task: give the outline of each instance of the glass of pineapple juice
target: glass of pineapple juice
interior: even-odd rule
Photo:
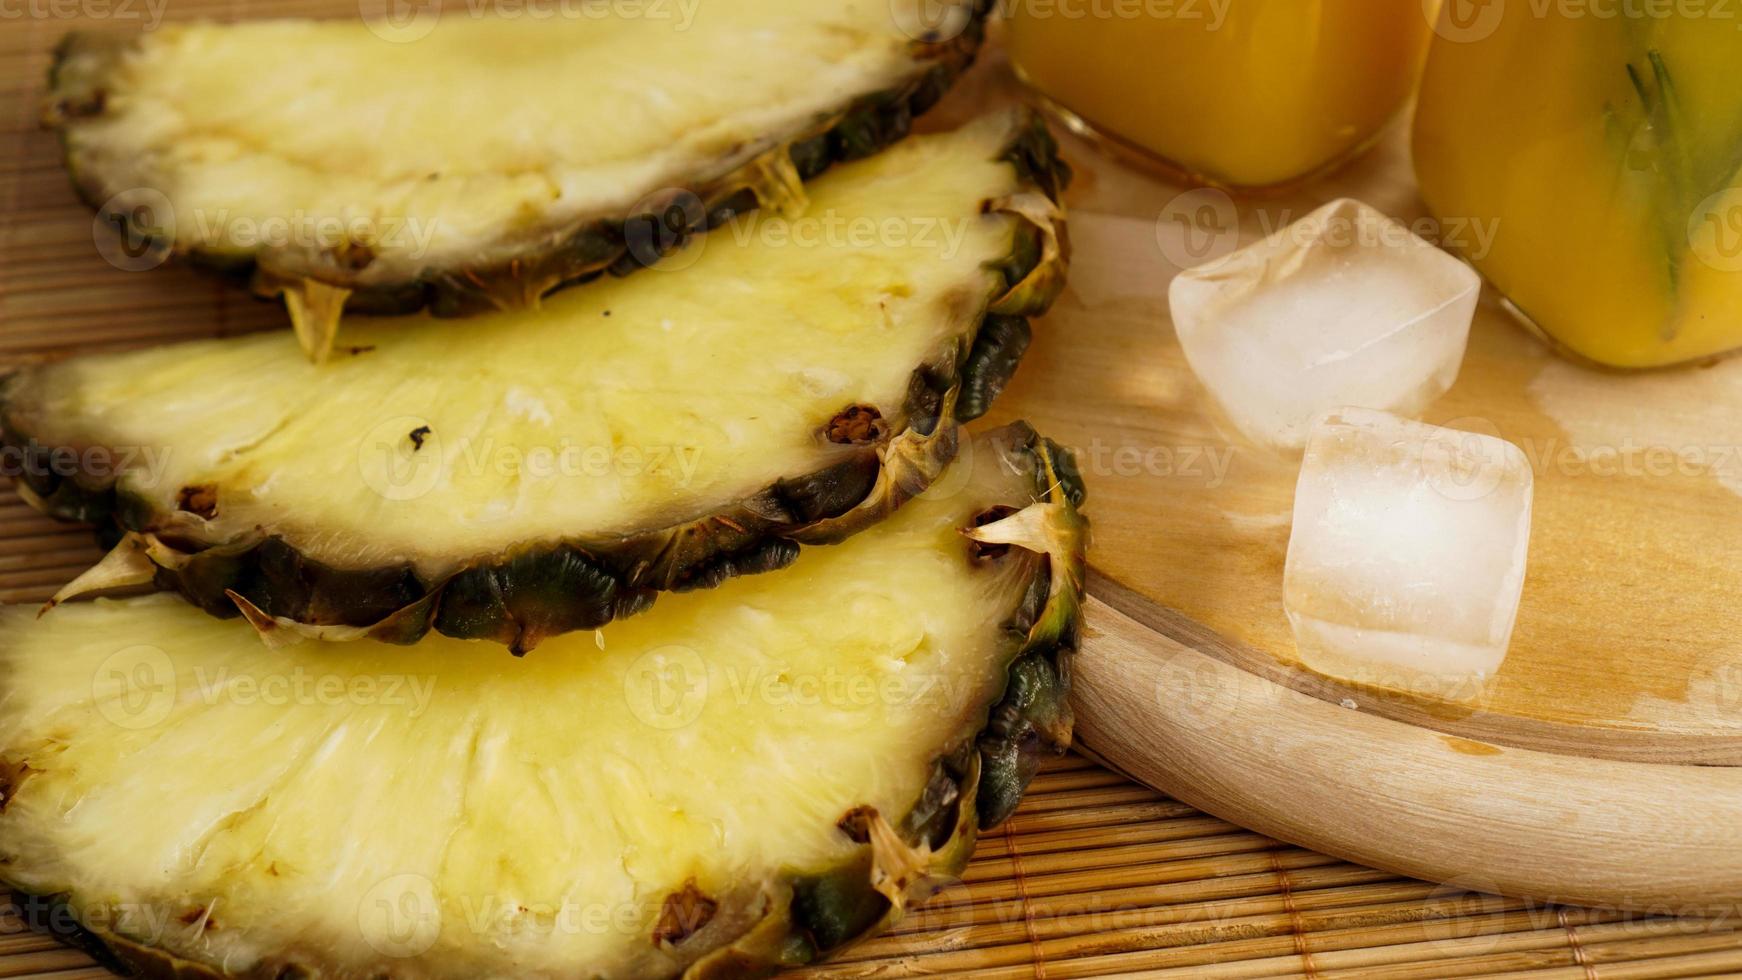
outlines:
[[[1069,123],[1203,182],[1246,190],[1290,184],[1343,163],[1367,147],[1409,97],[1427,47],[1432,0],[1234,0],[1006,0],[1009,51],[1019,77]]]
[[[1489,224],[1489,242],[1454,242],[1524,318],[1563,350],[1605,366],[1635,368],[1671,365],[1742,347],[1742,11],[1727,3],[1489,2],[1461,21],[1442,19],[1426,68],[1413,134],[1415,165],[1423,198],[1444,223]]]

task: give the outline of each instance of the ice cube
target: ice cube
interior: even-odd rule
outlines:
[[[1524,581],[1532,511],[1533,476],[1522,450],[1500,438],[1424,424],[1379,411],[1351,408],[1329,412],[1314,421],[1298,484],[1284,578],[1284,601],[1301,660],[1314,671],[1360,685],[1453,700],[1473,700],[1499,669],[1508,650]]]
[[[1468,265],[1424,241],[1403,226],[1359,201],[1341,198],[1260,241],[1175,277],[1168,291],[1172,318],[1188,362],[1231,422],[1252,441],[1279,451],[1299,453],[1313,417],[1332,408],[1356,406],[1414,415],[1445,392],[1457,378],[1479,292],[1480,278]]]

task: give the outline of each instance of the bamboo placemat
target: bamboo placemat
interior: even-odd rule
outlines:
[[[1248,833],[1128,781],[1082,758],[1070,757],[1045,769],[1014,819],[985,839],[964,877],[897,929],[799,977],[975,976],[995,980],[1128,976],[1219,979],[1283,977],[1316,980],[1423,980],[1458,977],[1602,980],[1742,976],[1742,937],[1734,920],[1682,920],[1538,905],[1398,878]],[[112,269],[96,251],[92,216],[75,200],[60,169],[56,142],[34,122],[49,52],[65,30],[86,25],[138,31],[152,16],[143,0],[15,0],[0,10],[0,359],[2,365],[74,348],[116,347],[279,326],[283,312],[216,281],[178,268],[131,274]],[[99,556],[88,531],[59,525],[34,514],[0,485],[0,602],[39,602]],[[0,905],[0,977],[107,977],[82,954],[23,930],[15,908]],[[353,14],[356,5],[328,0],[174,0],[161,9],[166,18]]]

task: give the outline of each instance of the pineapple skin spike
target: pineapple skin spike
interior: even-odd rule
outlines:
[[[800,871],[749,900],[757,907],[735,940],[688,964],[683,980],[721,980],[772,975],[782,969],[814,963],[891,928],[911,910],[961,878],[979,836],[1007,819],[1044,758],[1063,755],[1072,745],[1071,666],[1080,633],[1081,577],[1088,522],[1077,512],[1085,493],[1069,454],[1021,421],[979,436],[994,450],[978,463],[1032,475],[1031,504],[1015,512],[1021,525],[1046,524],[1050,541],[1072,543],[1046,551],[1023,586],[1024,596],[1001,629],[1009,655],[1005,686],[992,703],[970,707],[968,730],[932,757],[929,778],[910,812],[893,821],[872,807],[850,811],[840,822],[841,833],[866,846],[836,868]],[[114,973],[156,980],[220,980],[231,977],[313,980],[358,976],[398,977],[393,960],[382,960],[371,972],[267,956],[244,973],[188,958],[118,933],[106,923],[81,923],[74,898],[65,894],[35,895],[19,891],[27,924],[87,953]],[[29,774],[0,767],[0,799],[11,800]]]
[[[247,286],[262,299],[285,298],[307,357],[318,362],[331,350],[342,312],[393,317],[425,310],[438,317],[465,317],[492,310],[533,306],[548,293],[607,274],[626,275],[662,257],[635,254],[629,246],[631,226],[652,216],[619,213],[546,231],[547,248],[533,250],[507,239],[485,244],[463,265],[425,267],[414,276],[362,283],[346,257],[328,258],[294,278],[259,267],[256,254],[173,244],[168,257]],[[784,186],[814,178],[838,163],[869,157],[907,136],[915,119],[931,109],[976,60],[995,0],[965,0],[969,16],[963,30],[946,40],[915,39],[910,46],[915,71],[896,88],[858,97],[800,132],[726,172],[698,180],[684,189],[702,203],[699,222],[681,234],[699,234],[758,206],[777,206]],[[57,45],[49,70],[42,125],[60,134],[64,163],[77,197],[95,212],[117,191],[99,169],[84,165],[69,139],[70,128],[103,117],[111,73],[119,73],[131,50],[130,36],[116,32],[71,32]],[[155,230],[134,225],[131,212],[113,216],[127,223],[126,234],[143,241],[156,240]],[[339,298],[315,308],[299,297],[316,291]]]
[[[815,472],[789,477],[704,518],[604,542],[533,541],[508,554],[486,556],[437,581],[423,581],[410,566],[336,567],[304,554],[283,538],[269,534],[220,541],[206,540],[151,502],[107,484],[90,485],[41,465],[24,466],[19,491],[32,506],[58,519],[95,523],[110,536],[166,534],[148,550],[157,564],[156,587],[177,592],[215,617],[243,616],[308,637],[414,644],[431,630],[455,638],[492,640],[521,656],[549,635],[592,629],[647,608],[659,592],[709,587],[734,576],[776,570],[793,561],[799,545],[834,544],[879,521],[932,482],[956,454],[957,425],[983,415],[1014,373],[1030,340],[1029,318],[1045,312],[1063,287],[1070,253],[1058,201],[1071,177],[1055,140],[1037,114],[1024,113],[997,159],[1016,170],[1021,190],[984,208],[1011,214],[1020,221],[1010,256],[989,264],[1000,273],[1004,288],[990,302],[968,349],[956,352],[953,373],[934,364],[915,368],[908,390],[907,418],[944,421],[927,431],[911,428],[853,452]],[[31,417],[31,374],[0,378],[0,443],[24,454],[55,451],[37,440]]]

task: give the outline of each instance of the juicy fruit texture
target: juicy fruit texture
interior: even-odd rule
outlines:
[[[1494,22],[1492,33],[1471,43],[1437,42],[1431,55],[1416,116],[1413,153],[1422,194],[1436,215],[1493,226],[1493,245],[1468,256],[1531,322],[1562,348],[1596,363],[1625,368],[1655,367],[1704,358],[1742,346],[1742,84],[1742,35],[1728,17],[1622,15],[1598,18],[1551,10],[1545,15],[1511,6]]]
[[[550,633],[595,627],[646,602],[653,590],[691,587],[791,560],[795,541],[833,541],[881,517],[932,480],[956,448],[952,418],[983,412],[1027,345],[1026,316],[1046,308],[1062,281],[1055,146],[1031,114],[989,116],[953,134],[918,138],[820,179],[805,217],[752,216],[689,245],[663,270],[555,296],[539,312],[515,311],[464,321],[369,321],[350,337],[357,345],[322,367],[287,355],[289,336],[263,334],[71,360],[13,378],[3,411],[8,437],[46,452],[51,447],[105,447],[132,464],[118,473],[26,477],[33,496],[47,511],[84,520],[116,517],[129,532],[126,573],[176,587],[218,614],[234,614],[233,599],[263,624],[376,628],[376,637],[410,643],[428,629],[528,648]]]
[[[1315,424],[1299,481],[1285,573],[1285,604],[1304,664],[1322,673],[1369,687],[1411,692],[1442,699],[1469,700],[1477,697],[1506,657],[1523,586],[1531,525],[1533,476],[1522,450],[1500,438],[1428,425],[1375,411],[1352,409],[1327,414]]]
[[[1083,529],[1048,444],[1018,425],[983,436],[945,482],[884,524],[836,548],[809,550],[789,569],[670,599],[644,616],[552,642],[544,656],[519,660],[469,657],[456,641],[431,637],[415,649],[366,642],[312,647],[291,659],[263,648],[242,624],[217,622],[166,596],[63,606],[34,622],[26,609],[0,614],[0,877],[26,893],[60,896],[121,960],[159,967],[178,957],[189,975],[398,977],[743,975],[758,966],[805,961],[900,913],[936,876],[958,873],[980,825],[1006,816],[975,803],[1016,794],[1034,769],[1007,758],[1062,750],[1069,743],[1068,658],[1075,643]],[[1059,546],[1050,553],[977,544],[967,533],[1011,510]],[[1020,528],[1002,535],[1038,544]]]
[[[1098,129],[1210,182],[1257,188],[1289,182],[1335,163],[1362,147],[1406,102],[1418,74],[1430,31],[1419,4],[1392,0],[1343,0],[1337,3],[1300,3],[1295,0],[1221,0],[1217,2],[1133,5],[1109,16],[1110,8],[1032,0],[1014,0],[1010,36],[1011,57],[1026,80]]]
[[[1480,289],[1478,274],[1381,213],[1356,200],[1342,199],[1328,204],[1261,241],[1215,261],[1183,272],[1170,285],[1169,298],[1174,327],[1191,367],[1238,429],[1259,445],[1297,453],[1304,448],[1313,419],[1324,411],[1349,405],[1414,415],[1449,389],[1458,377]]]
[[[904,135],[913,114],[930,107],[977,50],[984,11],[969,0],[947,2],[921,25],[884,2],[815,3],[810,0],[736,0],[672,6],[643,16],[476,17],[423,9],[407,24],[350,20],[174,24],[138,37],[75,34],[62,46],[45,115],[63,133],[69,165],[84,197],[177,254],[191,253],[234,272],[255,268],[255,287],[268,294],[283,289],[312,344],[331,340],[320,310],[353,309],[408,312],[427,304],[448,315],[526,304],[562,282],[598,272],[625,258],[624,221],[664,211],[680,189],[706,209],[802,204],[798,182],[838,160],[864,156]],[[629,267],[658,256],[636,253]]]

